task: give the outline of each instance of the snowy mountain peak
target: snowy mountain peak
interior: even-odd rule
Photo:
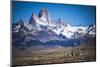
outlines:
[[[45,23],[51,24],[51,19],[49,15],[48,9],[44,8],[42,10],[41,8],[38,16],[40,19],[41,20]]]
[[[34,19],[38,18],[33,12],[29,20],[29,24],[31,24],[35,25],[36,24],[36,20]]]
[[[96,29],[95,25],[93,24],[89,25],[89,26],[87,30],[87,32],[91,35],[95,35]]]
[[[48,10],[45,8],[42,9],[41,8],[38,16],[40,18],[41,17],[45,17],[45,19],[48,15]]]

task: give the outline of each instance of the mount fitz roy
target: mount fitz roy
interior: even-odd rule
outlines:
[[[80,25],[76,26],[72,26],[65,20],[60,19],[60,18],[57,20],[52,20],[48,11],[46,8],[42,8],[44,9],[41,9],[38,16],[33,13],[32,14],[29,19],[29,22],[28,23],[24,22],[21,18],[17,23],[13,23],[12,26],[12,37],[13,41],[12,41],[14,45],[12,45],[17,47],[21,46],[25,46],[24,47],[32,45],[44,45],[49,46],[47,45],[52,46],[58,45],[61,46],[73,46],[82,45],[80,44],[88,41],[88,40],[92,41],[90,40],[95,39],[96,35],[95,36],[96,29],[95,24],[92,24],[88,26],[84,26]]]

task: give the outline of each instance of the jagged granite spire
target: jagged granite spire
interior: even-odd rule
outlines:
[[[44,8],[40,10],[38,17],[42,19],[43,20],[48,22],[49,25],[50,23],[50,19],[48,11],[48,9]]]
[[[29,20],[29,24],[31,24],[35,25],[36,23],[35,18],[36,16],[33,12]]]

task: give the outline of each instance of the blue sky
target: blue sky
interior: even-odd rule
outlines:
[[[65,4],[59,4],[55,3],[57,4],[53,3],[52,4],[50,3],[33,2],[25,2],[13,1],[12,4],[12,22],[16,22],[20,19],[22,19],[25,21],[23,22],[28,22],[30,17],[33,12],[37,15],[38,15],[40,9],[45,8],[47,8],[52,19],[57,20],[59,18],[61,18],[62,20],[66,20],[70,23],[68,24],[74,25],[78,25],[80,24],[84,26],[91,24],[95,24],[96,22],[96,8],[95,6],[79,5]]]

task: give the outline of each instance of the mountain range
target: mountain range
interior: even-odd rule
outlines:
[[[34,45],[45,45],[49,46],[47,45],[51,46],[49,45],[55,46],[53,45],[68,46],[75,46],[80,45],[80,44],[88,41],[89,40],[95,39],[96,35],[95,36],[96,32],[96,28],[95,24],[93,24],[86,26],[79,25],[75,26],[70,25],[69,22],[68,22],[65,20],[58,18],[57,20],[53,20],[50,16],[49,11],[48,13],[48,9],[44,8],[42,8],[39,13],[38,16],[33,13],[32,14],[29,19],[29,22],[27,23],[22,20],[24,19],[21,19],[17,22],[16,23],[12,23],[12,41],[14,45],[15,46],[20,47]]]

